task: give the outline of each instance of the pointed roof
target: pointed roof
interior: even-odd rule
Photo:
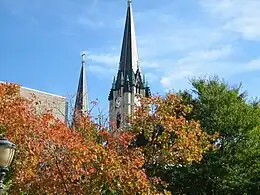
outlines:
[[[126,19],[124,33],[122,47],[121,53],[120,60],[119,70],[123,72],[126,79],[126,75],[128,75],[131,80],[132,78],[132,70],[135,74],[139,66],[139,60],[137,47],[135,29],[134,21],[133,17],[132,6],[131,0],[128,0],[128,5]]]
[[[127,14],[126,17],[124,32],[121,53],[119,67],[116,78],[109,93],[108,100],[113,100],[113,91],[115,91],[121,89],[121,87],[124,87],[124,91],[128,91],[131,92],[131,87],[133,86],[137,86],[142,88],[146,90],[150,90],[151,89],[145,87],[143,81],[141,74],[141,70],[139,64],[139,59],[136,39],[135,28],[133,16],[132,5],[132,1],[128,0]]]
[[[78,90],[77,91],[75,104],[74,111],[81,111],[85,114],[87,113],[88,109],[88,96],[87,91],[86,78],[85,61],[85,55],[86,55],[83,51],[81,55],[82,57],[82,65],[80,75],[78,86]]]

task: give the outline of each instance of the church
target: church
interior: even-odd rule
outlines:
[[[118,70],[112,82],[111,90],[108,92],[109,110],[109,121],[116,129],[124,127],[127,125],[126,119],[133,113],[134,105],[138,103],[138,96],[150,96],[151,92],[147,81],[142,73],[139,61],[134,22],[132,7],[132,1],[128,0],[127,10],[123,38]],[[36,109],[40,112],[46,109],[51,109],[54,116],[59,119],[64,121],[68,121],[68,100],[64,97],[33,89],[28,88],[21,86],[21,96],[29,99],[32,94],[36,97],[36,101],[41,103],[36,104]],[[74,112],[72,118],[72,126],[75,119],[75,111],[80,111],[87,115],[88,109],[88,99],[87,86],[85,62],[86,53],[85,55],[84,51],[81,55],[81,69],[74,108]]]

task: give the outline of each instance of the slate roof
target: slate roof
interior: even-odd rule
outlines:
[[[145,86],[145,81],[143,76],[142,78],[141,70],[139,64],[139,59],[136,39],[135,28],[133,16],[132,5],[131,0],[128,0],[128,4],[125,25],[123,39],[121,53],[120,58],[119,67],[116,78],[115,77],[110,92],[109,96],[109,100],[113,99],[113,91],[115,90],[119,90],[123,85],[124,89],[124,92],[128,92],[127,91],[131,92],[131,87],[133,86],[137,86],[141,88],[150,90],[148,86]],[[148,95],[151,92],[147,92]]]

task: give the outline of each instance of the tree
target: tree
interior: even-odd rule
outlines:
[[[162,167],[180,167],[187,166],[195,162],[199,162],[202,158],[203,153],[213,147],[212,143],[218,135],[217,134],[211,135],[211,136],[201,130],[199,121],[191,120],[187,120],[187,116],[192,110],[191,106],[183,104],[181,99],[176,94],[168,93],[166,97],[156,96],[141,99],[141,106],[137,106],[135,111],[130,120],[131,124],[130,130],[136,135],[135,143],[132,143],[132,147],[141,147],[143,150],[145,163],[143,163],[149,176],[160,176],[159,172]]]
[[[223,182],[225,184],[227,193],[232,194],[236,193],[243,194],[259,194],[260,190],[260,128],[257,127],[245,133],[244,138],[241,142],[237,144],[235,155],[233,155],[231,161],[232,161],[227,168],[228,174],[224,177]]]
[[[162,177],[170,183],[170,188],[173,193],[180,194],[232,194],[234,193],[233,188],[230,182],[227,182],[228,178],[239,176],[230,172],[230,167],[234,170],[239,167],[243,170],[244,165],[239,163],[234,160],[240,151],[236,149],[241,147],[240,143],[244,142],[247,138],[247,133],[260,124],[260,110],[258,106],[248,103],[246,92],[241,92],[242,85],[231,87],[224,81],[216,77],[207,79],[203,78],[195,79],[191,81],[193,88],[191,92],[187,91],[178,93],[178,96],[181,97],[183,103],[192,105],[193,109],[187,116],[187,119],[199,120],[203,131],[209,134],[213,134],[219,131],[219,137],[216,143],[218,146],[218,150],[210,150],[204,154],[201,162],[184,167],[174,167],[163,170]],[[236,194],[242,194],[248,190],[242,188],[240,192],[236,192]]]
[[[63,123],[54,118],[48,111],[42,114],[37,114],[33,102],[20,97],[19,86],[11,84],[0,84],[0,123],[2,134],[5,134],[11,141],[17,145],[17,151],[14,162],[12,166],[11,177],[13,181],[10,193],[15,194],[23,193],[28,194],[132,194],[137,192],[141,194],[147,194],[155,192],[154,189],[142,168],[144,161],[142,152],[138,149],[133,150],[128,149],[128,141],[132,139],[132,135],[127,133],[123,133],[119,136],[115,136],[111,134],[105,129],[99,131],[95,131],[96,125],[91,122],[90,117],[79,117],[76,129],[69,128]],[[97,142],[97,137],[101,137],[108,142],[105,146],[101,143]]]

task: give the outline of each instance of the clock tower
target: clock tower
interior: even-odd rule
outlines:
[[[137,98],[139,95],[144,96],[150,96],[150,89],[144,75],[142,75],[140,67],[136,40],[134,23],[132,9],[132,5],[131,0],[128,0],[127,14],[126,19],[123,40],[120,59],[119,66],[117,74],[114,78],[108,99],[109,101],[109,119],[111,127],[118,129],[126,126],[127,124],[126,120],[133,112],[134,105],[139,103]]]

